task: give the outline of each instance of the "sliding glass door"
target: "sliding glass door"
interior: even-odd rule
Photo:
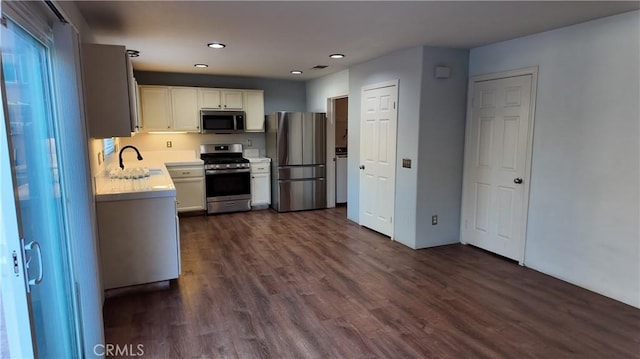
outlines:
[[[8,338],[18,330],[21,337],[30,336],[35,353],[38,357],[69,358],[78,356],[77,323],[72,273],[67,238],[65,234],[64,199],[59,168],[59,136],[56,125],[51,63],[50,44],[46,37],[47,30],[35,35],[33,20],[26,24],[20,20],[6,16],[1,31],[2,67],[3,77],[6,136],[1,142],[9,147],[0,149],[9,153],[9,163],[1,161],[2,178],[6,178],[9,170],[12,174],[14,196],[6,192],[3,184],[2,201],[3,208],[9,199],[15,201],[19,238],[6,231],[0,238],[2,277],[2,300],[0,304],[3,315],[0,322],[0,356],[17,357],[20,352],[11,353],[12,346],[19,348],[18,344]],[[5,303],[26,295],[28,313],[13,303],[11,308],[18,311],[9,313]],[[15,293],[16,288],[8,284],[22,273],[25,277],[24,293]],[[15,265],[6,265],[6,260],[17,261]],[[20,273],[11,269],[19,268]]]

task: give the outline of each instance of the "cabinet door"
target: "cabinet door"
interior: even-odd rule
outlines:
[[[139,132],[140,128],[139,110],[138,97],[138,86],[137,82],[134,77],[133,72],[133,68],[130,60],[127,56],[126,62],[127,68],[128,87],[130,111],[130,122],[131,132],[135,133]]]
[[[221,91],[217,89],[198,89],[199,99],[200,103],[199,104],[200,109],[221,109],[222,106],[221,101]]]
[[[176,196],[178,208],[178,212],[198,211],[205,210],[204,177],[200,177],[196,178],[182,178],[172,179],[176,188]]]
[[[222,106],[223,110],[240,110],[244,109],[243,102],[243,92],[239,90],[221,90]]]
[[[264,124],[265,120],[264,107],[264,98],[263,91],[244,91],[244,101],[246,116],[245,132],[264,132]]]
[[[172,107],[173,129],[183,131],[199,131],[199,119],[198,96],[197,89],[193,88],[181,88],[177,87],[169,89],[171,93]]]
[[[137,133],[140,132],[141,128],[141,109],[140,90],[137,82],[134,78],[135,92],[134,91],[135,96],[135,122],[133,126],[134,130],[133,132]]]
[[[126,50],[124,46],[89,44],[84,44],[82,50],[82,64],[84,68],[85,99],[87,119],[90,137],[98,138],[113,137],[131,137],[131,124],[132,118],[130,93]]]
[[[252,174],[252,179],[251,184],[252,204],[253,206],[260,205],[266,205],[270,204],[271,197],[270,188],[270,173],[259,173],[257,174]]]
[[[171,128],[171,105],[169,88],[161,86],[140,86],[140,90],[142,123],[142,129],[145,131],[163,130],[165,131]]]

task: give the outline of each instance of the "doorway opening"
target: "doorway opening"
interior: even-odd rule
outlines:
[[[335,157],[336,169],[335,184],[336,188],[335,195],[336,206],[346,206],[348,197],[347,180],[348,146],[348,100],[347,96],[342,98],[333,99],[335,126]]]
[[[348,180],[347,176],[348,150],[348,95],[335,96],[327,99],[327,115],[326,138],[327,172],[326,176],[327,180],[327,208],[342,207],[346,207],[348,198],[347,191],[347,186]]]

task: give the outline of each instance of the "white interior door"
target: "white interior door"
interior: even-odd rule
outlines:
[[[501,255],[522,262],[528,200],[529,161],[532,118],[532,73],[518,76],[480,81],[471,81],[471,106],[467,128],[463,189],[461,237],[463,243],[468,243]]]
[[[393,223],[395,192],[396,133],[397,129],[397,81],[362,88],[361,99],[360,154],[360,224],[393,238]]]

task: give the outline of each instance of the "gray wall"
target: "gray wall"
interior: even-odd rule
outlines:
[[[640,13],[636,11],[522,38],[473,49],[470,54],[470,75],[476,75],[539,65],[539,71],[534,132],[532,171],[525,260],[527,266],[638,307],[640,303],[639,205],[640,169],[639,111]]]
[[[255,89],[264,90],[265,115],[277,111],[305,111],[306,107],[306,87],[305,82],[262,78],[205,75],[177,73],[135,71],[134,74],[138,84],[145,85],[155,85],[178,86],[230,88],[237,89]]]
[[[460,211],[466,110],[466,97],[468,81],[468,50],[424,47],[423,54],[423,69],[420,112],[416,227],[416,249],[459,242]],[[452,72],[449,79],[435,79],[434,70],[435,66],[448,66]],[[431,225],[431,215],[438,215],[438,225]]]
[[[396,52],[349,68],[349,118],[348,125],[349,131],[348,138],[349,146],[348,173],[348,218],[359,222],[359,171],[361,90],[363,86],[399,79],[398,100],[398,124],[397,139],[396,186],[394,225],[394,239],[410,247],[415,248],[416,222],[417,173],[418,169],[417,161],[419,135],[420,103],[421,99],[422,61],[423,51],[422,46]],[[403,158],[412,159],[415,165],[411,169],[403,168],[399,160]]]
[[[468,60],[468,51],[427,47],[417,47],[397,52],[348,68],[349,106],[348,218],[359,222],[359,172],[361,87],[368,85],[399,79],[395,214],[394,219],[394,239],[412,248],[422,248],[430,246],[459,242],[459,225],[465,114]],[[320,108],[329,96],[337,94],[336,90],[344,87],[344,75],[335,74],[308,82],[307,90],[307,102],[310,109]],[[452,76],[445,80],[436,80],[433,76],[433,68],[437,65],[446,65],[452,69]],[[401,158],[412,159],[412,169],[402,168]],[[438,214],[441,222],[436,226],[431,226],[431,214]]]
[[[314,112],[328,112],[327,105],[327,99],[336,97],[348,95],[349,91],[349,70],[347,69],[342,71],[315,79],[309,80],[306,84],[307,107],[307,111]]]

